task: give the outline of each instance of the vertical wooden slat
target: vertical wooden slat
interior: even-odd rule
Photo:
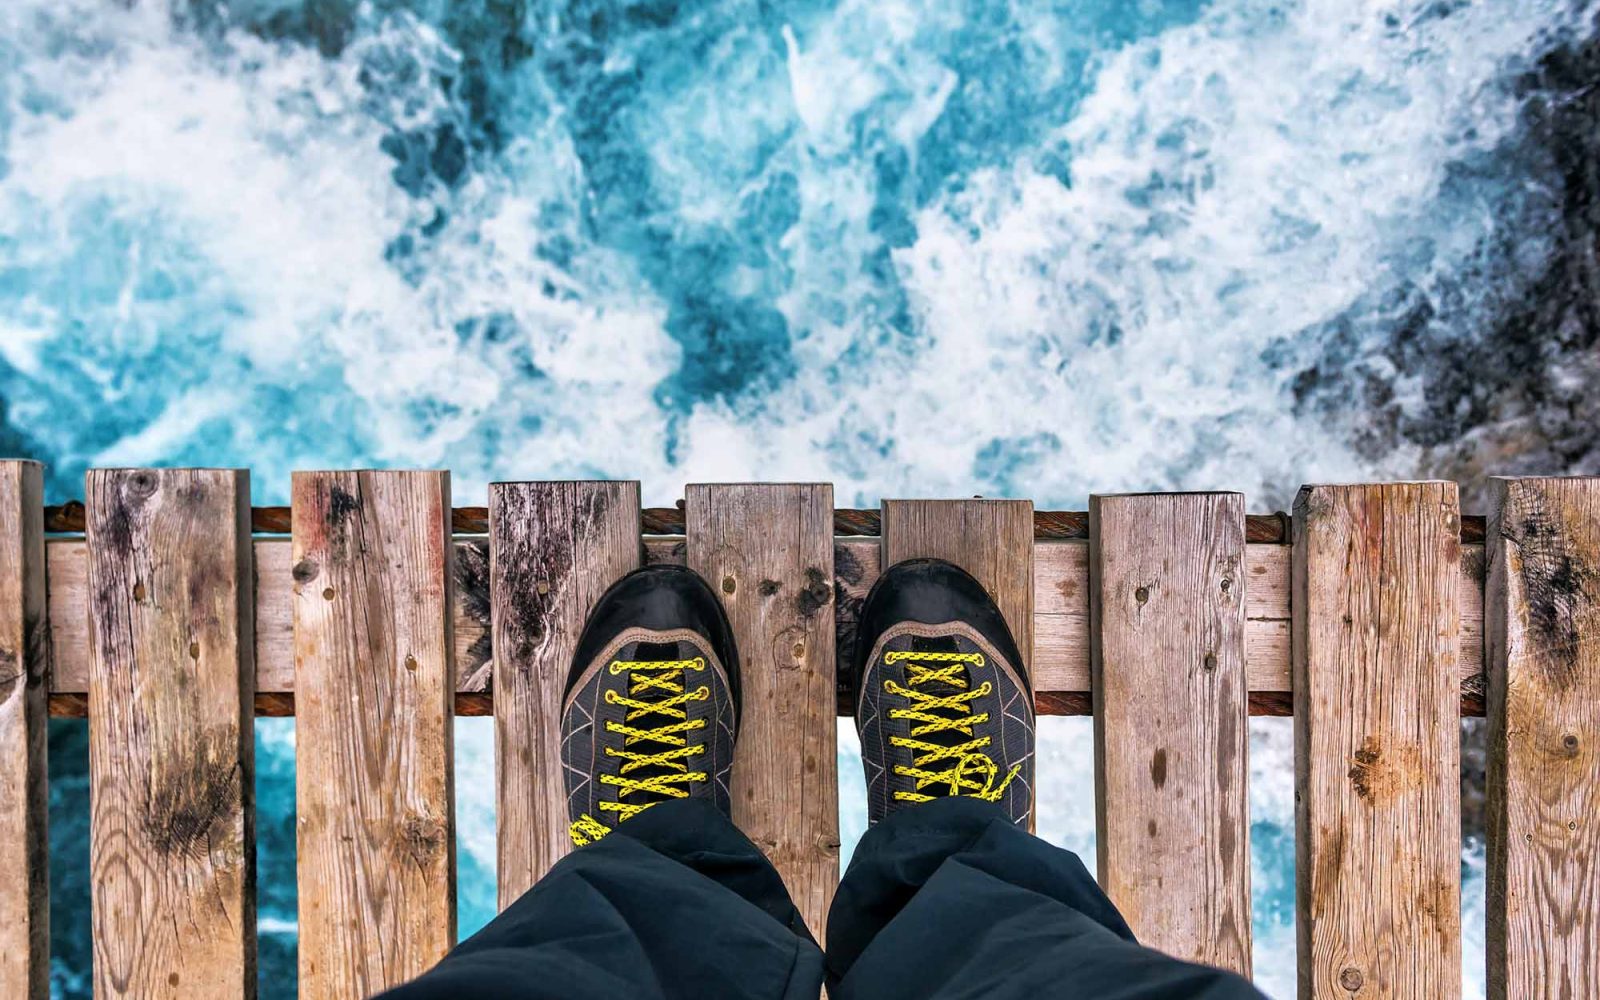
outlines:
[[[1295,503],[1292,595],[1297,827],[1297,924],[1301,997],[1451,998],[1460,995],[1459,694],[1457,667],[1460,541],[1457,487],[1448,482],[1303,487]]]
[[[738,648],[742,689],[741,725],[732,779],[733,819],[768,854],[814,934],[821,939],[829,904],[840,873],[836,760],[835,623],[831,485],[800,485],[690,485],[686,491],[687,564],[707,580],[725,604]]]
[[[452,787],[452,710],[454,685],[449,474],[429,471],[297,472],[293,478],[292,559],[296,705],[296,758],[300,995],[305,998],[361,997],[411,978],[434,964],[455,942],[455,865]]]
[[[1090,507],[1090,593],[1093,702],[1095,715],[1097,838],[1101,884],[1143,943],[1183,958],[1250,974],[1250,888],[1245,631],[1245,522],[1243,497],[1236,492],[1092,497]]]
[[[496,732],[499,902],[502,908],[517,898],[570,849],[560,736],[563,690],[578,640],[592,605],[610,585],[641,564],[639,483],[635,482],[493,483],[489,493],[490,578]]]
[[[256,990],[255,875],[253,828],[253,586],[248,473],[241,470],[91,470],[86,487],[91,672],[89,680],[93,977],[96,997],[254,996]]]
[[[1496,479],[1486,541],[1489,559],[1486,606],[1488,678],[1489,774],[1487,954],[1489,997],[1600,997],[1600,479]]]
[[[46,615],[46,569],[43,527],[42,466],[28,461],[0,461],[0,995],[25,1000],[42,1000],[49,995],[49,959],[47,834],[47,705],[49,645]]]
[[[967,500],[884,500],[882,507],[883,568],[911,558],[939,558],[958,565],[982,583],[1006,619],[1024,659],[1023,669],[1032,677],[1034,625],[1034,586],[1033,501],[971,499]],[[1030,806],[1028,828],[1035,827],[1035,810]]]

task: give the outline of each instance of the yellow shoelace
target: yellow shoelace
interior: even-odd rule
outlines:
[[[884,682],[886,692],[909,700],[911,707],[891,709],[888,717],[913,721],[909,737],[890,736],[889,744],[913,750],[912,766],[896,765],[895,774],[916,779],[915,791],[896,790],[896,800],[923,802],[935,798],[921,790],[934,784],[948,784],[951,796],[969,796],[993,802],[1000,799],[1009,783],[1020,773],[1021,765],[1015,765],[997,786],[998,767],[984,749],[992,742],[989,736],[973,737],[973,726],[988,722],[988,713],[972,713],[971,702],[992,692],[992,684],[986,680],[975,688],[969,688],[964,666],[983,667],[984,655],[942,652],[889,651],[884,654],[886,664],[906,663],[906,685],[891,679]],[[948,746],[930,742],[923,737],[950,730],[970,738],[965,742]],[[957,690],[942,696],[918,689],[937,682]],[[931,766],[947,760],[951,762],[945,770],[931,770]]]
[[[606,702],[629,708],[623,722],[606,721],[606,731],[623,735],[623,748],[604,747],[606,756],[624,758],[618,775],[600,775],[600,783],[618,788],[615,801],[599,801],[598,810],[617,813],[615,822],[621,822],[661,801],[629,802],[628,797],[646,795],[685,798],[690,784],[707,780],[706,771],[688,771],[687,757],[704,751],[704,744],[689,744],[687,733],[706,727],[706,719],[689,720],[686,704],[710,698],[710,688],[704,685],[691,691],[686,687],[686,672],[706,670],[705,659],[698,657],[688,660],[658,661],[613,661],[607,668],[612,675],[630,673],[628,696],[607,689]],[[586,813],[568,827],[570,835],[576,846],[585,846],[608,834],[613,829]],[[628,748],[645,741],[667,747],[653,752],[640,752]],[[636,724],[654,714],[670,720],[648,728]],[[630,778],[629,773],[651,767],[656,773]],[[643,700],[642,696],[655,691],[667,695],[659,700]]]

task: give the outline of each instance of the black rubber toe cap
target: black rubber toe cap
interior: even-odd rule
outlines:
[[[735,707],[739,705],[740,689],[737,653],[725,611],[712,589],[698,574],[681,565],[664,564],[642,567],[618,580],[596,601],[578,643],[566,684],[568,691],[595,657],[617,636],[632,627],[663,631],[687,628],[703,636],[724,667]]]
[[[858,628],[852,675],[857,692],[870,655],[880,636],[896,624],[909,621],[931,624],[962,622],[974,628],[1015,667],[1024,684],[1028,683],[1016,644],[1003,616],[981,584],[963,569],[947,561],[927,558],[907,560],[894,564],[879,577],[863,603]]]

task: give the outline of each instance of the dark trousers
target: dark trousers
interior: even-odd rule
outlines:
[[[898,810],[864,836],[837,891],[828,923],[826,959],[807,931],[778,876],[759,850],[706,801],[665,802],[629,820],[601,841],[563,858],[539,883],[422,977],[385,995],[387,1000],[611,998],[817,998],[825,978],[831,1000],[914,998],[1098,998],[1104,1000],[1260,997],[1246,981],[1228,972],[1183,962],[1140,945],[1078,858],[1017,828],[992,804],[960,797]]]

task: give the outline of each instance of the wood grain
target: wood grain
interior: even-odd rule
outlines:
[[[886,567],[911,558],[940,558],[958,565],[982,583],[1006,619],[1025,662],[1022,667],[1034,676],[1034,547],[1032,543],[1033,506],[1031,500],[886,500],[883,504],[883,563]],[[1082,675],[1087,689],[1087,670]]]
[[[293,475],[292,610],[295,656],[296,760],[300,997],[312,999],[361,997],[410,979],[430,967],[454,944],[456,920],[451,697],[454,690],[449,477],[443,472],[301,472]]]
[[[827,911],[839,878],[838,796],[836,767],[834,549],[832,531],[832,486],[824,484],[790,485],[690,485],[686,492],[687,564],[711,584],[727,610],[740,657],[742,714],[732,778],[733,819],[772,861],[816,938],[822,940]]]
[[[254,680],[248,473],[241,470],[92,470],[87,477],[87,573],[90,656],[89,695],[90,834],[94,992],[97,997],[255,996],[256,968],[252,699]]]
[[[1038,694],[1060,696],[1039,699],[1042,713],[1060,711],[1060,705],[1081,705],[1080,714],[1087,714],[1090,683],[1087,542],[1035,542],[1034,682]],[[1248,544],[1247,675],[1251,692],[1260,696],[1285,695],[1290,691],[1289,589],[1291,549],[1288,545]],[[87,679],[85,556],[81,539],[48,539],[49,618],[54,650],[51,714],[81,714]],[[257,690],[264,699],[257,711],[281,714],[294,684],[289,544],[286,539],[257,539],[255,547],[260,585],[257,613]],[[454,571],[456,593],[454,639],[457,653],[459,693],[485,696],[460,701],[469,711],[484,711],[491,688],[492,662],[487,538],[457,538]],[[846,663],[854,635],[855,612],[880,570],[883,543],[873,538],[835,539],[838,645],[841,661]],[[1461,679],[1463,699],[1482,698],[1482,648],[1483,548],[1478,545],[1463,546],[1461,562]],[[650,560],[684,562],[683,539],[647,538],[646,549]]]
[[[1457,659],[1460,548],[1457,488],[1452,482],[1303,487],[1296,502],[1293,576],[1298,966],[1301,998],[1452,998],[1461,987],[1458,670]]]
[[[1600,997],[1600,479],[1494,479],[1488,534],[1489,774],[1487,950],[1489,997]]]
[[[571,848],[561,755],[561,715],[565,683],[582,629],[593,605],[608,587],[641,563],[638,482],[539,482],[492,484],[489,496],[490,578],[494,647],[504,652],[494,660],[497,771],[499,904],[504,909]]]
[[[31,1000],[49,997],[49,914],[47,776],[47,695],[49,662],[41,465],[27,461],[0,461],[0,996]]]
[[[1248,575],[1245,571],[1244,497],[1234,492],[1090,497],[1090,601],[1095,724],[1097,840],[1100,883],[1143,943],[1178,957],[1250,974],[1251,934],[1245,632]]]

